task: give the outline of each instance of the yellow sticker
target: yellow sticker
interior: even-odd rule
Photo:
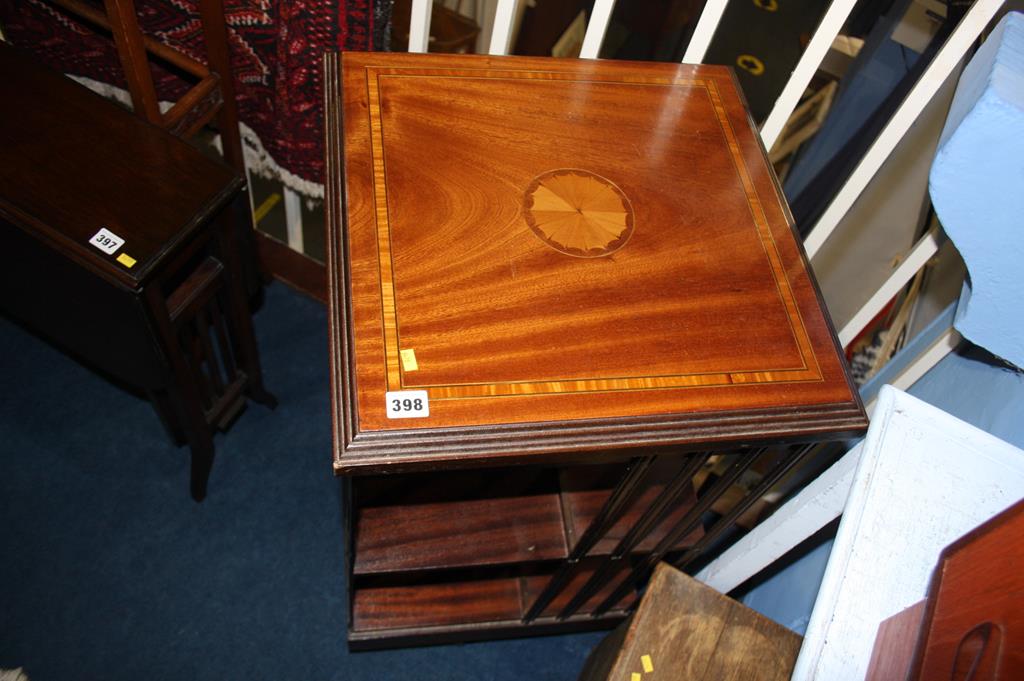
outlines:
[[[653,666],[651,656],[646,654],[641,657],[641,662],[644,672],[647,673],[653,672]]]
[[[631,681],[641,681],[641,674],[634,671],[631,675]]]
[[[129,268],[133,267],[137,261],[133,258],[125,253],[122,253],[117,257],[117,261],[122,264]]]
[[[400,350],[400,356],[403,370],[409,372],[418,370],[418,366],[414,350],[411,349]]]

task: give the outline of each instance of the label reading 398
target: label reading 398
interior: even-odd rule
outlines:
[[[389,419],[406,418],[420,418],[429,416],[429,404],[426,390],[409,390],[407,391],[386,391],[386,414]]]

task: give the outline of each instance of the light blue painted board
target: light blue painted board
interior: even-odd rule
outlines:
[[[743,604],[801,635],[805,633],[834,541],[834,530],[832,536],[825,536],[785,567],[747,591],[741,599]]]
[[[954,416],[1015,446],[1024,449],[1024,374],[1000,365],[985,352],[969,345],[947,356],[912,386],[907,392],[949,413]]]
[[[1024,14],[1012,12],[1005,16],[975,55],[961,76],[930,175],[930,192],[939,220],[965,261],[970,277],[962,294],[955,321],[956,329],[967,339],[1021,368],[1024,363],[1024,275],[1021,270],[1024,265]]]

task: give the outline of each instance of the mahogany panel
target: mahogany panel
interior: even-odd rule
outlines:
[[[559,498],[551,473],[540,471],[510,471],[499,473],[473,471],[413,480],[377,480],[375,486],[392,488],[385,491],[366,489],[375,485],[360,484],[361,496],[370,500],[355,509],[354,575],[433,569],[504,564],[565,558],[567,554]]]
[[[580,466],[563,469],[560,473],[563,509],[571,548],[600,511],[625,469],[624,465]],[[647,476],[643,490],[608,532],[597,542],[588,555],[608,555],[615,549],[618,543],[637,522],[642,514],[664,489],[671,475],[679,466],[679,462],[663,458],[655,463],[655,469]],[[632,551],[636,553],[649,553],[697,501],[691,485],[662,520],[658,522]],[[703,536],[703,528],[698,527],[677,542],[673,548],[680,549],[690,546]]]
[[[514,620],[520,619],[520,580],[515,577],[496,577],[496,578],[403,586],[360,588],[353,590],[352,631],[371,631],[389,629],[414,628]]]
[[[672,444],[809,439],[861,431],[867,424],[779,190],[728,68],[689,65],[493,57],[345,53],[326,57],[328,265],[336,471],[352,472],[508,457],[558,462],[577,451]],[[426,418],[388,418],[385,391],[425,390],[431,407]]]
[[[367,630],[348,629],[348,642],[350,650],[371,650],[418,645],[428,645],[458,643],[481,640],[495,640],[503,638],[545,635],[601,630],[613,628],[625,618],[624,614],[616,611],[596,617],[581,615],[561,620],[550,617],[539,619],[527,624],[518,619],[510,619],[482,622],[443,624]]]
[[[635,603],[637,595],[631,594],[622,600],[619,607],[595,619],[588,614],[599,601],[597,596],[590,600],[578,614],[563,621],[555,620],[554,613],[567,603],[570,593],[563,594],[547,608],[543,616],[528,625],[521,620],[524,611],[543,587],[550,575],[541,573],[518,576],[511,574],[478,575],[455,573],[446,581],[421,582],[414,585],[393,584],[389,585],[356,587],[352,593],[353,604],[349,640],[355,647],[366,647],[359,642],[380,641],[379,645],[393,645],[406,642],[423,643],[476,638],[493,638],[511,635],[526,635],[608,627],[621,620],[625,611]],[[572,585],[578,587],[593,573],[594,560],[583,565]],[[611,585],[598,596],[605,596],[626,571],[615,572]]]
[[[922,618],[924,614],[926,601],[922,600],[917,603],[884,620],[880,623],[864,681],[877,681],[906,680],[914,654],[915,646],[919,636]]]
[[[933,575],[915,657],[909,679],[920,680],[936,679],[1010,681],[1024,678],[1024,499],[964,536],[943,550]]]

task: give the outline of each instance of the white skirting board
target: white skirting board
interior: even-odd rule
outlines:
[[[925,597],[929,580],[942,548],[1024,497],[1024,452],[888,385],[880,391],[870,429],[862,448],[829,560],[792,678],[801,681],[861,681],[866,673],[879,623]],[[785,506],[777,512],[789,515]]]
[[[865,676],[879,622],[924,598],[932,572],[942,548],[1024,497],[1024,452],[891,386],[881,387],[867,437],[825,473],[695,576],[721,592],[731,591],[775,561],[838,516],[842,516],[792,678],[801,681],[861,681]]]

